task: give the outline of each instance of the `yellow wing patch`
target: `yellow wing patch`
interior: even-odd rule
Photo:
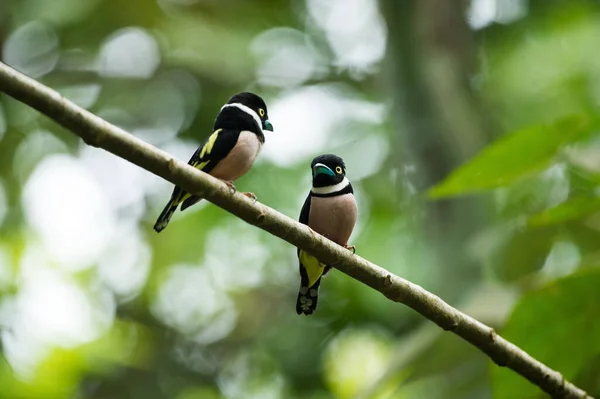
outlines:
[[[309,282],[309,287],[312,287],[321,276],[326,265],[318,261],[318,259],[302,250],[301,249],[299,257],[300,261],[305,268],[308,276]]]
[[[205,162],[201,162],[194,165],[194,167],[200,170],[203,170],[204,167],[210,163],[210,161],[203,161]]]
[[[222,130],[223,129],[219,129],[212,133],[207,142],[202,149],[200,155],[200,159],[204,158],[205,155],[210,154],[219,134]]]
[[[191,196],[190,194],[183,191],[182,190],[172,204],[177,205],[178,205]]]
[[[176,201],[175,203],[178,204],[182,203],[184,201],[190,197],[192,195],[186,192],[182,192],[179,197]]]

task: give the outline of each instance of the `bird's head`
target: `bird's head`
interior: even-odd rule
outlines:
[[[259,96],[253,93],[247,92],[242,92],[231,97],[227,103],[222,108],[215,122],[215,129],[222,128],[228,128],[252,131],[260,135],[266,130],[273,131],[273,127],[268,118],[268,114],[267,107],[263,99]]]
[[[343,159],[338,156],[331,154],[326,154],[315,157],[311,163],[313,188],[318,188],[335,186],[345,181],[346,168]]]

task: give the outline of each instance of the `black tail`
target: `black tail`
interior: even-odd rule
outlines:
[[[168,224],[173,214],[176,210],[179,204],[176,202],[177,196],[172,196],[171,200],[167,204],[159,216],[153,228],[158,233],[162,231]]]
[[[310,287],[308,287],[308,277],[303,267],[301,267],[301,283],[297,299],[296,308],[297,314],[311,315],[315,311],[317,307],[318,298],[318,294],[321,278],[320,278]]]

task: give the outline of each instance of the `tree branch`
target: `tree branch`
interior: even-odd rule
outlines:
[[[240,218],[314,255],[327,264],[332,264],[342,272],[380,292],[393,301],[402,303],[410,307],[445,330],[453,332],[478,348],[499,365],[509,367],[554,397],[575,398],[590,398],[585,392],[564,379],[562,375],[541,363],[513,344],[502,338],[491,328],[452,307],[436,296],[422,288],[356,255],[318,234],[306,226],[258,202],[254,202],[240,193],[231,194],[229,188],[219,180],[194,168],[79,107],[53,90],[20,73],[0,62],[0,90],[39,111],[82,138],[89,145],[99,147],[133,163],[183,188],[188,192],[199,195]]]

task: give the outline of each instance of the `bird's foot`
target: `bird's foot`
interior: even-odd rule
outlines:
[[[356,253],[356,247],[353,245],[347,246],[349,245],[345,245],[344,247],[349,250],[354,254]]]
[[[257,197],[254,193],[250,192],[243,192],[242,194],[247,197],[253,200],[254,204],[257,201]]]
[[[238,190],[236,188],[233,181],[220,179],[221,181],[227,185],[230,190],[230,193],[233,194]]]

